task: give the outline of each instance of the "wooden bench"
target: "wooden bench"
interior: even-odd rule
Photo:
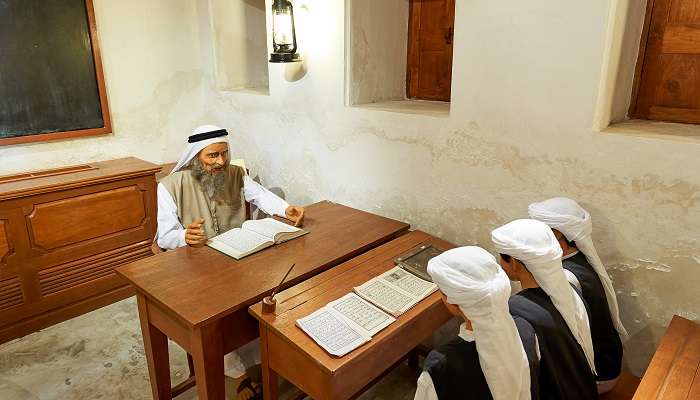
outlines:
[[[681,400],[700,399],[700,325],[678,316],[674,316],[642,379],[638,389],[634,396],[634,400]]]

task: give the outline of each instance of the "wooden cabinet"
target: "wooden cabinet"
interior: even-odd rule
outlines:
[[[0,343],[10,340],[114,302],[132,294],[132,289],[114,273],[114,268],[138,259],[151,255],[150,246],[157,227],[156,188],[155,174],[161,169],[157,166],[134,158],[127,158],[71,167],[0,177]]]

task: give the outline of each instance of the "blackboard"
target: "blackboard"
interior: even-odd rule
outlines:
[[[0,0],[0,145],[108,133],[111,129],[92,5],[92,0]]]

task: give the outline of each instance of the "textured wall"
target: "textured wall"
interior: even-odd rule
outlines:
[[[483,0],[457,1],[452,105],[449,118],[435,118],[344,107],[344,2],[340,0],[307,0],[299,35],[306,62],[306,75],[298,81],[287,81],[286,66],[270,65],[270,96],[208,91],[206,109],[212,121],[231,129],[234,152],[245,157],[268,185],[284,187],[292,201],[302,204],[326,198],[410,222],[413,226],[463,245],[477,243],[490,249],[490,229],[525,214],[529,202],[563,194],[579,200],[593,214],[595,242],[615,281],[625,323],[633,336],[626,346],[626,363],[635,373],[641,373],[673,313],[697,320],[700,309],[696,291],[700,284],[700,183],[699,145],[597,133],[592,128],[599,85],[610,2],[555,1],[501,2]]]
[[[347,40],[351,41],[348,47],[348,60],[350,64],[351,86],[351,104],[360,104],[378,102],[389,100],[403,100],[406,96],[406,71],[409,0],[347,0],[347,12],[351,15]]]
[[[180,143],[169,139],[173,137],[180,138],[199,122],[202,114],[204,76],[202,71],[198,36],[199,32],[196,4],[190,0],[151,0],[144,2],[133,0],[95,0],[94,4],[114,133],[103,137],[0,147],[0,174],[33,169],[39,169],[128,156],[134,156],[151,161],[158,162],[179,151]]]

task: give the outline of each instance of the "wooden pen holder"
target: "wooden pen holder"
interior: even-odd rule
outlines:
[[[262,302],[262,313],[265,314],[271,314],[275,312],[276,310],[276,299],[273,298],[269,296],[264,297],[264,298]]]

